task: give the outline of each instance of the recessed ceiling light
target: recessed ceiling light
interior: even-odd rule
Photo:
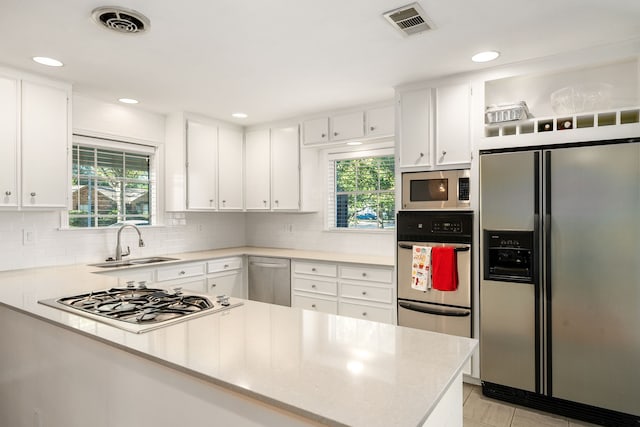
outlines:
[[[249,116],[245,113],[239,112],[235,112],[237,113],[232,113],[232,117],[237,118],[243,119],[248,117]]]
[[[139,103],[139,101],[135,99],[127,98],[121,98],[120,97],[119,102],[127,104],[135,104]]]
[[[345,144],[347,145],[353,146],[362,145],[362,142],[358,141],[350,141]]]
[[[486,52],[481,52],[476,54],[472,57],[472,61],[481,63],[482,62],[488,62],[494,60],[500,56],[500,53],[496,51],[484,51]]]
[[[31,58],[34,59],[32,60],[40,64],[53,67],[60,67],[64,64],[60,61],[52,58],[46,57],[42,57],[39,56]]]

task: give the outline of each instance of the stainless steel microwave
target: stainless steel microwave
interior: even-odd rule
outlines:
[[[451,170],[420,172],[407,172],[402,174],[402,209],[468,209],[470,205],[470,172],[468,168],[461,170]]]

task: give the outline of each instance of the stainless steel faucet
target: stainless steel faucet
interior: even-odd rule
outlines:
[[[135,225],[131,224],[124,224],[118,229],[117,236],[117,244],[116,249],[115,260],[118,261],[122,260],[122,257],[130,255],[130,248],[128,245],[126,254],[122,252],[121,241],[121,234],[123,230],[128,227],[134,228],[138,234],[139,238],[139,247],[143,247],[145,246],[140,230]]]

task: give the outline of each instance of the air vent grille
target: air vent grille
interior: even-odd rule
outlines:
[[[383,15],[387,21],[405,36],[417,34],[431,29],[434,27],[430,23],[424,12],[418,3],[413,3],[387,12]]]
[[[107,6],[94,9],[92,13],[92,17],[95,22],[108,29],[122,33],[135,34],[142,33],[149,30],[150,22],[148,18],[137,11],[118,7]]]

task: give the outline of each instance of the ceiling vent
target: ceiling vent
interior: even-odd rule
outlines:
[[[413,3],[387,12],[383,15],[388,22],[405,36],[413,35],[432,29],[433,27],[420,5],[417,3]]]
[[[142,33],[149,30],[150,24],[150,20],[145,16],[134,10],[113,6],[106,6],[94,9],[91,16],[95,22],[106,28],[120,33],[135,34]]]

